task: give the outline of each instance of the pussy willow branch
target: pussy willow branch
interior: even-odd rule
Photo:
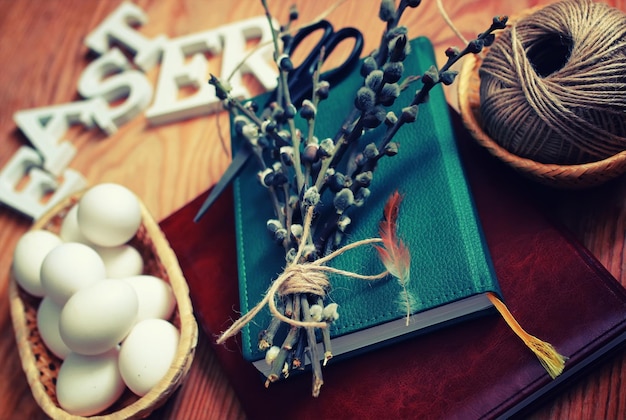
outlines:
[[[350,221],[345,212],[352,207],[362,205],[369,194],[369,186],[378,162],[383,156],[394,156],[397,152],[397,145],[393,147],[392,140],[403,125],[416,120],[418,107],[427,100],[429,93],[435,85],[452,83],[456,74],[449,68],[466,54],[478,52],[493,41],[493,31],[505,27],[506,18],[495,17],[490,28],[468,44],[463,50],[447,49],[447,63],[439,71],[433,66],[421,76],[422,86],[398,117],[386,110],[415,76],[404,76],[402,62],[408,54],[406,29],[398,25],[405,10],[419,6],[420,0],[402,0],[396,9],[395,0],[382,0],[379,15],[386,25],[379,48],[369,56],[375,64],[366,70],[367,57],[363,63],[364,84],[355,97],[355,105],[333,139],[325,143],[315,138],[316,114],[322,96],[318,94],[322,87],[319,77],[324,55],[322,50],[314,76],[311,100],[303,103],[300,113],[307,121],[307,132],[303,142],[294,120],[298,112],[291,99],[287,81],[292,65],[290,57],[279,53],[279,35],[288,43],[286,34],[298,13],[290,9],[289,22],[279,32],[275,27],[266,1],[261,0],[271,29],[275,63],[279,71],[276,103],[259,118],[252,103],[245,106],[230,96],[227,84],[212,76],[210,82],[233,115],[238,115],[235,120],[235,131],[246,139],[260,163],[259,179],[268,189],[277,220],[268,221],[285,250],[288,265],[299,265],[307,261],[323,272],[370,280],[387,276],[387,271],[374,276],[364,276],[323,265],[340,252],[366,243],[380,241],[380,237],[358,241],[333,252],[333,247],[338,247],[345,228]],[[320,323],[323,299],[315,293],[288,293],[275,301],[274,293],[285,280],[283,276],[281,282],[275,281],[259,305],[266,301],[274,317],[259,339],[259,348],[276,350],[267,384],[287,375],[293,369],[301,369],[304,363],[304,353],[308,349],[313,371],[313,395],[317,396],[323,381],[315,327],[321,327],[324,350],[324,365],[332,356],[328,324],[339,316],[334,312]],[[381,113],[388,129],[380,139],[365,146],[357,162],[343,175],[335,169],[348,150],[356,147],[364,132],[383,123]],[[329,190],[336,194],[332,204],[336,209],[327,220],[318,220],[316,210],[322,194]],[[291,325],[279,349],[272,345],[281,325]],[[276,162],[268,167],[263,160],[263,149],[269,149]],[[396,69],[393,78],[386,75],[387,68]],[[334,305],[336,312],[336,304],[329,304],[323,311]],[[248,320],[250,313],[242,317]]]

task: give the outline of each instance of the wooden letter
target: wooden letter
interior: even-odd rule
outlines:
[[[81,75],[78,84],[78,90],[81,95],[88,98],[103,97],[109,104],[125,98],[124,102],[100,111],[106,112],[107,116],[99,115],[99,117],[110,121],[117,128],[141,113],[150,103],[153,91],[150,83],[144,74],[140,71],[130,69],[131,65],[119,49],[113,48],[87,66]]]
[[[61,184],[50,174],[40,169],[43,161],[40,155],[33,149],[23,145],[0,172],[0,202],[36,220],[63,198],[86,187],[86,181],[79,173],[67,168],[62,175],[63,180]],[[25,176],[29,177],[28,183],[19,192],[16,188],[18,184]],[[46,202],[42,200],[49,192],[53,193]]]
[[[137,6],[129,2],[122,2],[118,8],[114,11],[94,30],[85,38],[85,45],[93,51],[101,55],[110,49],[110,40],[113,39],[128,48],[130,52],[134,54],[134,61],[142,70],[146,71],[156,65],[160,59],[162,47],[167,40],[167,36],[161,35],[153,39],[149,39],[133,29],[130,25],[136,24],[143,25],[147,20],[145,13]]]

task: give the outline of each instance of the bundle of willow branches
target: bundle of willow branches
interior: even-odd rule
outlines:
[[[228,82],[211,75],[210,82],[233,117],[235,133],[246,141],[259,162],[258,181],[267,189],[275,217],[266,221],[268,232],[284,250],[287,269],[271,285],[266,296],[255,309],[246,314],[223,333],[218,342],[222,342],[234,335],[266,304],[271,308],[272,320],[259,338],[259,348],[266,351],[266,361],[273,366],[265,385],[289,375],[294,370],[304,369],[306,354],[313,370],[313,395],[317,397],[323,382],[321,368],[332,356],[328,325],[339,317],[336,303],[325,304],[324,297],[330,286],[325,274],[330,271],[359,278],[365,277],[323,265],[347,247],[380,242],[379,252],[386,271],[368,279],[381,278],[390,274],[402,282],[408,281],[408,252],[395,235],[395,224],[400,196],[394,193],[385,210],[385,220],[381,224],[381,237],[340,247],[351,222],[349,214],[366,203],[378,161],[384,157],[392,157],[399,152],[394,136],[402,126],[416,120],[419,106],[427,101],[430,90],[439,83],[452,84],[457,73],[450,67],[466,54],[477,53],[494,41],[494,31],[505,27],[507,17],[494,17],[491,26],[461,50],[453,47],[446,50],[447,61],[440,70],[434,64],[422,75],[404,75],[403,61],[410,58],[407,28],[398,24],[405,10],[419,6],[420,0],[401,0],[396,7],[395,0],[382,0],[378,17],[386,24],[379,48],[362,60],[360,71],[364,84],[355,92],[354,105],[334,138],[319,139],[315,134],[317,109],[329,95],[329,83],[320,79],[320,70],[324,57],[320,55],[318,71],[314,73],[312,98],[304,100],[298,110],[291,100],[287,80],[293,65],[290,57],[280,51],[279,44],[287,45],[290,41],[289,28],[298,15],[293,7],[290,12],[289,22],[279,29],[272,27],[273,20],[266,3],[262,0],[274,37],[274,57],[279,73],[276,101],[262,111],[254,101],[242,102],[230,95]],[[402,90],[417,82],[421,83],[411,102],[405,105],[399,116],[389,110]],[[374,141],[363,144],[359,141],[364,133],[383,124],[387,127],[385,134]],[[329,196],[335,211],[322,217],[318,209],[323,196]],[[306,130],[296,129],[295,117],[299,114],[306,122]],[[275,338],[280,328],[288,328],[282,342],[275,344]],[[323,344],[323,355],[318,350],[318,332]],[[339,164],[348,159],[349,164]]]

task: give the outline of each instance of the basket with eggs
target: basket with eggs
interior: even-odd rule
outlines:
[[[66,199],[41,218],[20,238],[14,252],[10,289],[11,314],[21,361],[35,400],[48,416],[63,419],[105,416],[109,418],[144,418],[166,401],[182,382],[191,366],[197,341],[198,328],[193,313],[188,288],[175,255],[157,224],[144,206],[130,190],[118,184],[99,184]]]

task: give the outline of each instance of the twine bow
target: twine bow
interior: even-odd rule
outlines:
[[[324,297],[331,284],[327,276],[328,273],[363,280],[376,280],[384,278],[390,273],[386,270],[376,275],[364,275],[323,265],[331,260],[349,250],[362,246],[382,242],[382,238],[368,238],[348,244],[327,255],[312,262],[299,263],[309,232],[315,206],[310,206],[307,210],[302,238],[295,258],[271,284],[262,300],[253,308],[237,320],[225,331],[218,338],[217,343],[221,344],[231,337],[235,335],[246,325],[267,305],[272,315],[284,322],[293,326],[300,327],[326,328],[329,323],[320,321],[300,321],[292,319],[282,314],[276,306],[276,295],[281,296],[298,293],[308,293]]]

